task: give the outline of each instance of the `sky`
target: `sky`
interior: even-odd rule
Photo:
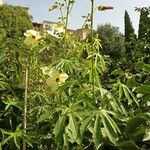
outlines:
[[[122,33],[124,33],[124,14],[125,10],[127,10],[129,14],[131,21],[136,33],[137,33],[138,29],[139,15],[139,13],[135,11],[135,7],[146,7],[150,6],[150,0],[95,0],[95,7],[99,6],[100,5],[112,6],[115,8],[112,10],[102,12],[99,11],[95,11],[94,16],[94,28],[96,29],[98,25],[102,24],[109,23],[114,26],[117,26]],[[5,1],[7,4],[16,5],[22,6],[30,8],[29,12],[33,17],[33,21],[35,22],[42,23],[43,20],[56,21],[57,23],[59,15],[59,12],[55,10],[53,12],[49,12],[48,9],[56,0],[6,0]],[[70,15],[69,22],[69,28],[72,29],[76,29],[81,28],[84,22],[84,20],[81,16],[86,15],[89,13],[90,9],[90,0],[76,0],[76,2],[74,6]],[[64,1],[62,0],[57,0],[58,1]]]

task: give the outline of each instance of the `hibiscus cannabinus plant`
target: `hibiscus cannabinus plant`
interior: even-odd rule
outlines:
[[[26,49],[26,53],[24,56],[21,52],[21,62],[23,62],[22,68],[24,84],[24,95],[23,112],[23,126],[19,125],[15,131],[11,132],[2,131],[4,139],[0,144],[0,148],[7,143],[10,139],[14,139],[14,143],[18,149],[22,148],[23,150],[30,149],[48,150],[77,149],[118,149],[123,150],[128,144],[130,149],[139,149],[135,140],[142,133],[143,137],[145,135],[144,142],[147,141],[148,134],[145,134],[145,126],[147,126],[148,114],[142,113],[140,106],[140,99],[135,94],[136,90],[127,86],[125,81],[129,79],[124,73],[115,70],[109,74],[108,66],[110,61],[108,56],[103,56],[101,52],[102,46],[97,34],[94,34],[93,23],[94,25],[94,14],[96,10],[106,11],[114,8],[110,6],[95,6],[95,0],[87,0],[91,5],[90,11],[85,19],[85,23],[83,27],[87,27],[86,24],[87,22],[90,32],[86,39],[82,40],[67,30],[71,11],[76,1],[74,0],[54,1],[54,5],[49,7],[50,12],[59,10],[60,14],[58,25],[53,25],[52,27],[55,31],[48,32],[44,30],[40,31],[33,29],[27,30],[24,36],[24,45]],[[9,101],[7,106],[16,105],[15,101]],[[129,134],[137,129],[138,130],[135,135]],[[134,116],[139,112],[141,112],[138,116]],[[112,79],[111,76],[118,76]]]

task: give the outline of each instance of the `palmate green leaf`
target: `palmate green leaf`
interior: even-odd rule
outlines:
[[[64,144],[63,144],[68,150],[69,143],[68,139],[68,135],[67,134],[63,134],[63,138]]]
[[[0,144],[2,146],[8,142],[13,138],[13,135],[11,135],[9,136],[3,140],[2,141]]]
[[[0,71],[0,80],[2,80],[6,79],[6,76],[2,73]]]
[[[2,73],[0,71],[0,90],[2,90],[6,89],[9,85],[9,84],[5,82],[6,78],[6,76]]]
[[[119,83],[119,99],[121,99],[123,92],[122,86],[120,82]]]
[[[33,144],[31,143],[34,143],[33,140],[29,139],[31,138],[27,136],[25,136],[23,137],[27,144],[31,147],[33,147]]]
[[[100,84],[98,90],[100,91],[102,99],[103,97],[107,97],[108,99],[112,99],[113,97],[111,93],[106,89],[104,89]]]
[[[38,92],[33,92],[32,94],[34,99],[38,99],[42,101],[45,100],[45,101],[49,101],[47,97],[45,97],[47,96],[42,93]]]
[[[144,85],[136,88],[136,92],[144,94],[146,94],[150,95],[150,85]]]
[[[140,61],[136,63],[135,67],[138,69],[144,69],[142,70],[146,71],[150,72],[150,64],[145,64],[144,62]]]
[[[128,101],[128,105],[131,105],[132,103],[132,98],[131,100],[128,90],[124,87],[126,86],[122,86],[123,88],[124,93]]]
[[[122,96],[124,91],[124,94],[128,101],[128,105],[131,105],[133,101],[134,99],[134,101],[137,105],[139,108],[139,104],[138,101],[135,96],[132,92],[126,85],[121,83],[119,79],[118,81],[115,85],[114,83],[114,86],[119,87],[119,98],[120,100]]]
[[[103,114],[104,116],[108,121],[114,132],[115,133],[117,133],[115,134],[119,133],[121,134],[120,130],[114,120],[105,112]]]
[[[94,63],[98,65],[99,63],[99,67],[98,67],[101,73],[106,70],[106,64],[104,59],[104,55],[103,57],[100,53],[96,53],[95,61],[96,62]]]
[[[20,149],[20,139],[23,138],[23,134],[24,134],[23,130],[20,130],[18,126],[16,130],[13,134],[13,139],[15,144],[18,149]]]
[[[56,69],[60,70],[64,72],[67,72],[73,74],[73,70],[74,71],[76,67],[75,64],[76,64],[75,60],[70,60],[72,59],[68,60],[70,59],[66,60],[68,59],[62,59],[58,61],[58,64],[56,64]]]
[[[116,140],[111,133],[110,128],[109,130],[109,126],[106,121],[103,115],[101,113],[100,115],[102,119],[102,121],[104,128],[104,130],[109,139],[112,143],[116,145]]]
[[[0,81],[0,90],[3,90],[7,88],[8,86],[8,84],[6,82],[2,81]]]
[[[133,141],[127,140],[129,141],[125,141],[121,143],[117,144],[117,147],[122,150],[140,150],[140,149]]]
[[[132,134],[137,128],[138,127],[142,124],[144,124],[147,120],[148,119],[143,116],[136,116],[129,118],[129,119],[126,124],[126,130],[125,128],[127,136],[128,134]]]
[[[55,110],[48,110],[43,114],[41,115],[37,121],[38,123],[50,118],[51,116],[52,118],[52,115],[57,111]]]
[[[146,71],[150,72],[150,64],[144,64],[143,69]]]
[[[61,143],[63,139],[63,136],[66,124],[66,117],[67,116],[63,115],[62,116],[61,115],[55,125],[53,132],[55,136],[55,139],[57,143]]]
[[[82,136],[83,134],[87,128],[90,123],[90,122],[93,118],[95,115],[96,114],[91,114],[88,118],[82,121],[82,125],[80,127],[80,132]]]
[[[2,52],[4,53],[0,54],[0,64],[1,64],[5,61],[7,57],[6,58],[6,53]]]
[[[132,92],[126,85],[122,84],[123,89],[124,93],[127,99],[128,99],[128,105],[132,104],[132,99],[134,100],[134,102],[137,104],[138,107],[139,107],[139,104],[136,98]],[[131,98],[133,98],[131,99]],[[131,96],[131,97],[130,97]]]
[[[126,110],[123,105],[120,101],[121,100],[116,100],[117,103],[121,110],[121,114],[122,113],[126,116],[128,116]]]
[[[93,81],[94,76],[93,78],[93,76],[94,72],[93,74],[94,70],[94,66],[93,68],[92,63],[93,60],[91,60],[89,64],[89,68],[90,67],[87,73],[88,75],[89,73],[89,82],[92,83]]]
[[[12,106],[14,106],[20,109],[21,111],[22,107],[21,109],[21,103],[17,100],[19,99],[12,99],[14,98],[10,99],[10,98],[5,101],[3,102],[6,104],[5,111],[6,111]]]
[[[20,149],[20,139],[18,137],[14,136],[14,142],[17,148]]]
[[[139,108],[139,104],[135,96],[129,88],[127,86],[127,89],[131,96],[134,101],[137,105]]]
[[[3,145],[7,143],[12,139],[13,139],[15,144],[18,149],[20,148],[20,139],[23,138],[23,130],[19,129],[21,128],[19,127],[18,126],[15,132],[9,131],[11,132],[7,131],[6,131],[2,129],[1,130],[2,134],[5,135],[3,134],[10,135],[8,137],[3,140],[0,144]]]
[[[66,131],[71,133],[67,135],[70,137],[69,138],[74,140],[79,144],[81,144],[81,135],[80,135],[78,123],[74,115],[72,114],[74,113],[69,113],[68,115],[69,119],[69,123],[67,127],[67,130]]]
[[[140,127],[139,125],[133,133],[130,133],[132,134],[127,136],[130,137],[130,141],[131,140],[135,141],[133,142],[140,141],[143,139],[145,132],[145,128],[147,128],[143,125],[140,125]]]
[[[97,113],[96,118],[94,126],[93,135],[93,140],[96,146],[96,148],[98,148],[100,143],[101,133],[100,119],[100,114],[98,114]]]
[[[100,47],[102,50],[101,40],[97,37],[99,36],[95,36],[93,40],[95,41],[93,41],[93,45],[98,51]]]
[[[150,120],[150,113],[148,112],[146,113],[141,113],[137,114],[137,116],[143,117],[148,120]]]
[[[141,141],[150,141],[150,128],[145,130],[145,134],[143,140]]]

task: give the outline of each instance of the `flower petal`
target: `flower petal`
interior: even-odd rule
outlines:
[[[30,35],[32,35],[36,37],[36,36],[40,33],[34,30],[27,30],[26,33],[23,34],[27,37]]]
[[[51,88],[52,91],[57,90],[58,86],[59,86],[59,82],[56,82],[56,78],[54,77],[49,77],[46,81],[47,85]]]
[[[37,41],[41,39],[43,37],[41,35],[37,35],[36,38]]]
[[[65,81],[67,78],[68,80],[68,75],[66,73],[62,73],[59,75],[60,83],[66,82]]]
[[[46,67],[41,67],[41,68],[43,75],[47,75],[48,74],[50,69],[48,68],[50,67],[44,66]]]
[[[24,41],[24,44],[28,45],[28,46],[33,44],[35,39],[32,38],[32,35],[31,35],[27,37],[26,37]]]
[[[51,68],[48,74],[50,77],[55,77],[59,78],[59,72],[56,70],[52,68]]]

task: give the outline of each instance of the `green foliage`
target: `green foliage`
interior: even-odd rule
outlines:
[[[0,28],[2,32],[3,30],[6,34],[6,37],[9,38],[14,38],[14,37],[23,35],[24,32],[32,27],[32,24],[29,16],[27,12],[28,11],[23,8],[14,6],[5,5],[1,5],[3,6],[0,6]]]
[[[104,24],[106,25],[100,25],[97,27],[97,31],[96,31],[101,41],[102,49],[100,47],[100,52],[105,55],[109,55],[112,60],[115,61],[116,59],[116,61],[120,59],[124,54],[125,50],[124,44],[124,40],[123,35],[119,32],[118,28],[113,26],[109,24]]]
[[[138,38],[141,39],[145,38],[145,36],[148,37],[149,35],[150,20],[149,14],[150,10],[150,6],[149,8],[145,7],[144,7],[140,9],[137,9],[140,13],[139,30],[138,31]]]
[[[133,54],[130,62],[132,67],[130,69],[130,64],[126,64],[127,69],[121,69],[126,60],[121,58],[124,54],[124,39],[116,27],[109,25],[99,26],[97,30],[98,36],[92,36],[92,43],[89,39],[81,41],[67,31],[65,31],[58,39],[41,31],[42,38],[41,43],[30,47],[26,47],[23,42],[23,31],[28,28],[28,22],[24,29],[20,25],[21,30],[18,31],[17,22],[16,25],[16,33],[10,35],[9,40],[6,40],[8,27],[0,32],[3,38],[0,38],[1,47],[0,58],[0,66],[1,70],[0,75],[0,149],[10,149],[14,150],[22,148],[22,141],[26,142],[27,146],[26,149],[33,150],[45,150],[80,149],[98,149],[102,150],[106,149],[117,150],[139,150],[143,148],[149,150],[149,124],[150,116],[148,112],[149,108],[150,84],[150,68],[149,63],[145,60],[149,56],[141,50],[145,44],[149,44],[147,38],[144,44],[139,38],[137,42],[134,38],[130,40],[135,43]],[[68,74],[68,78],[63,83],[59,83],[57,89],[53,90],[50,87],[53,83],[46,84],[47,78],[54,78],[54,82],[59,82],[61,76],[64,72]],[[63,4],[55,3],[60,10],[67,7],[71,9],[75,1],[65,0]],[[27,122],[27,127],[24,127],[22,123],[25,107],[27,107]],[[113,64],[112,68],[109,67],[110,60],[105,55],[109,55]],[[54,68],[58,72],[55,78]],[[66,29],[68,23],[63,17],[63,22],[66,21]],[[43,67],[47,69],[43,74]],[[15,48],[15,42],[18,45]],[[5,8],[11,7],[6,5]],[[70,16],[68,11],[67,17]],[[6,68],[6,64],[9,66]],[[19,17],[19,15],[14,16]]]
[[[131,20],[130,19],[129,15],[126,9],[124,18],[125,26],[125,40],[126,42],[130,42],[131,40],[131,36],[134,35],[134,31]]]

